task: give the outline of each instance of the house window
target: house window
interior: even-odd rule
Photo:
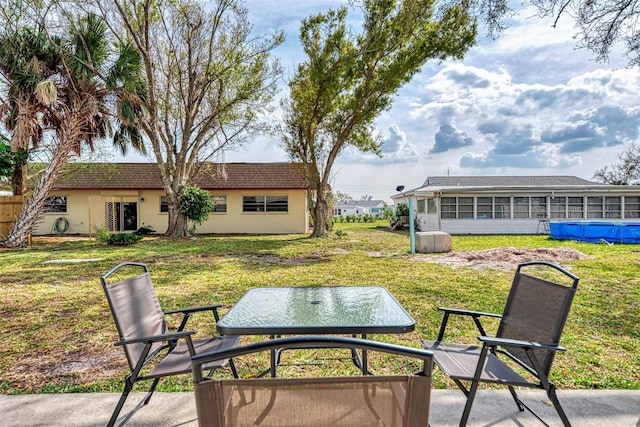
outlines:
[[[474,202],[473,197],[458,197],[458,219],[472,219],[474,211],[473,210],[474,206]]]
[[[603,197],[587,197],[587,218],[604,218],[603,212]]]
[[[456,219],[456,197],[443,197],[441,200],[441,218],[446,219]]]
[[[417,212],[421,214],[424,214],[425,212],[425,200],[423,199],[417,201]]]
[[[621,197],[604,197],[605,209],[605,218],[621,218]]]
[[[161,214],[162,213],[168,213],[168,206],[167,197],[165,196],[161,196],[160,199],[160,206],[159,206]]]
[[[494,218],[506,219],[510,218],[511,214],[511,202],[510,197],[495,197],[494,202]]]
[[[441,218],[446,219],[472,219],[474,211],[474,201],[473,197],[443,197],[441,200]]]
[[[513,218],[517,218],[521,219],[528,218],[547,218],[546,197],[513,197]]]
[[[427,209],[429,214],[436,214],[437,212],[437,203],[436,199],[428,199],[427,204]]]
[[[226,196],[212,196],[213,202],[214,200],[215,206],[212,212],[221,213],[226,213],[227,211],[227,205]]]
[[[530,212],[529,197],[513,197],[514,209],[514,218],[530,218]]]
[[[568,218],[584,218],[584,201],[583,197],[568,197],[568,202],[567,206],[568,210]]]
[[[495,218],[499,219],[510,218],[511,212],[510,213],[511,208],[510,197],[477,197],[477,219],[486,219]]]
[[[547,218],[547,197],[530,197],[531,214],[530,218]]]
[[[51,196],[46,198],[44,208],[44,213],[67,213],[67,196]]]
[[[288,196],[243,196],[243,212],[288,212]]]
[[[622,212],[622,201],[620,196],[615,197],[587,197],[587,218],[621,218]],[[627,197],[625,200],[625,217],[632,217],[630,218],[640,217],[640,198],[636,197]],[[634,211],[636,216],[627,216],[627,211],[629,211],[627,204],[628,199],[630,202],[631,209],[629,213],[630,215],[634,215]]]
[[[551,198],[550,205],[550,218],[561,219],[565,219],[567,216],[566,208],[567,204],[567,197],[560,197],[556,196]]]
[[[477,214],[476,218],[481,219],[488,219],[493,218],[493,197],[477,197]]]
[[[624,202],[625,214],[625,218],[640,218],[640,197],[633,196],[625,197]]]

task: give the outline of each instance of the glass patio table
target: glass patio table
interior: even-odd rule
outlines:
[[[328,287],[303,287],[255,288],[247,291],[217,323],[218,332],[223,335],[268,335],[272,338],[283,335],[295,335],[310,334],[315,335],[348,334],[365,338],[369,334],[402,333],[414,331],[415,321],[389,292],[383,286]],[[354,363],[364,372],[368,374],[366,350],[361,355],[353,348],[352,353]],[[271,352],[271,375],[275,377],[276,368],[279,358],[279,352]]]

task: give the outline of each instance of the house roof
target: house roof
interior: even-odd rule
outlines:
[[[455,176],[439,177],[427,177],[423,185],[391,196],[392,200],[401,199],[410,195],[428,197],[440,193],[477,194],[525,192],[532,194],[567,194],[588,193],[597,194],[612,193],[640,196],[640,186],[630,185],[613,185],[594,182],[571,176]]]
[[[434,177],[428,177],[423,184],[424,187],[436,186],[441,187],[453,187],[457,186],[466,187],[489,187],[520,186],[542,186],[587,185],[598,185],[599,183],[594,182],[573,176],[436,176]]]
[[[341,200],[336,203],[334,207],[363,207],[365,208],[380,207],[384,205],[384,200]]]
[[[209,163],[203,165],[202,169],[192,182],[200,188],[209,190],[226,189],[305,189],[306,185],[304,180],[294,164],[284,163],[227,163],[223,164]],[[62,173],[54,185],[54,190],[85,189],[164,189],[157,163],[71,163],[66,165]]]

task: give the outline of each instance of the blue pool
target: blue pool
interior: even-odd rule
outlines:
[[[640,222],[635,223],[617,222],[576,221],[563,221],[561,222],[550,222],[550,237],[559,240],[570,240],[590,242],[598,242],[619,243],[640,244]]]

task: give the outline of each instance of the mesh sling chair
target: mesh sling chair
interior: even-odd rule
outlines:
[[[108,424],[112,427],[116,422],[124,404],[135,383],[144,380],[153,380],[151,387],[142,401],[120,421],[122,426],[140,407],[148,403],[159,381],[163,377],[191,372],[191,356],[205,351],[228,349],[237,346],[239,337],[226,336],[192,339],[195,330],[185,330],[188,319],[194,312],[211,311],[216,321],[220,318],[217,311],[219,304],[162,312],[146,265],[140,263],[126,262],[117,265],[100,278],[117,328],[120,340],[116,344],[124,348],[130,370],[125,379],[124,390]],[[176,332],[169,332],[164,316],[168,314],[182,315],[182,320]],[[232,360],[222,359],[201,367],[208,370],[223,367],[228,363],[234,376],[238,376]],[[116,278],[114,282],[110,281],[112,275]]]
[[[428,422],[431,386],[432,353],[424,350],[354,338],[327,336],[299,336],[295,337],[273,339],[241,347],[198,355],[193,358],[194,392],[199,426],[217,427],[244,426],[292,427],[315,426],[335,426],[426,427]],[[413,375],[376,376],[372,375],[331,377],[224,379],[203,378],[200,365],[222,358],[234,358],[263,351],[291,348],[357,348],[421,359],[423,363],[421,371]]]
[[[478,386],[482,382],[507,385],[520,411],[527,410],[544,423],[541,418],[521,401],[514,387],[531,387],[544,389],[547,395],[565,426],[570,426],[569,421],[556,395],[555,387],[548,377],[556,352],[566,350],[558,344],[580,279],[561,267],[548,262],[537,261],[520,264],[517,268],[510,292],[502,315],[497,314],[447,308],[440,308],[444,313],[437,341],[422,340],[423,347],[434,352],[434,361],[444,374],[450,377],[466,395],[467,400],[459,426],[466,425]],[[450,314],[471,317],[480,333],[478,346],[442,342]],[[487,336],[480,319],[487,316],[500,319],[496,337]],[[520,368],[517,373],[511,366]]]

